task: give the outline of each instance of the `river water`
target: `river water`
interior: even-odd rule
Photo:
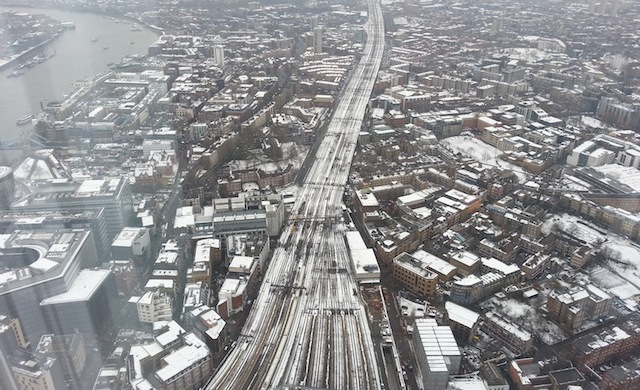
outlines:
[[[0,72],[0,139],[5,140],[19,139],[24,131],[30,128],[30,124],[18,126],[15,120],[27,114],[40,112],[41,103],[45,105],[49,101],[58,101],[74,90],[73,85],[74,81],[90,78],[109,69],[108,64],[117,63],[125,56],[133,54],[146,54],[148,46],[158,39],[158,32],[143,27],[143,31],[131,31],[132,21],[122,20],[116,22],[113,18],[95,14],[62,10],[32,8],[0,7],[0,12],[14,10],[48,15],[54,19],[73,22],[76,26],[76,30],[67,30],[55,40],[42,49],[46,54],[55,51],[56,55],[48,60],[26,71],[22,76],[7,78],[15,64]]]

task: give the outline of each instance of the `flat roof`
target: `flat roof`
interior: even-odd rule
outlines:
[[[174,288],[174,280],[168,279],[149,279],[144,288],[146,289],[146,290],[159,288],[172,289]]]
[[[40,304],[45,305],[59,304],[77,302],[85,302],[90,300],[93,295],[104,282],[110,274],[110,270],[103,270],[83,269],[78,274],[78,275],[69,288],[67,292],[53,296],[43,300]]]
[[[523,341],[527,341],[531,340],[532,336],[529,332],[522,329],[516,325],[499,315],[491,312],[486,313],[486,318],[498,326],[519,339]]]
[[[410,272],[421,276],[427,278],[436,279],[437,275],[433,272],[427,269],[425,264],[420,261],[407,253],[404,253],[394,258],[393,263],[406,269]]]
[[[345,238],[347,242],[348,248],[352,251],[357,250],[368,249],[361,235],[358,231],[346,231],[345,234]]]
[[[132,247],[137,237],[141,236],[145,233],[147,229],[143,227],[124,227],[115,239],[112,244],[112,246],[121,247]]]
[[[376,197],[373,193],[365,193],[360,190],[356,190],[356,195],[358,198],[363,207],[378,207],[379,203]]]
[[[442,275],[449,275],[456,272],[457,268],[446,261],[434,255],[423,250],[419,250],[414,252],[412,256],[420,261],[424,264],[430,269]]]
[[[447,313],[449,319],[466,327],[471,329],[477,323],[480,316],[479,314],[475,312],[464,307],[449,301],[445,302],[445,309]]]
[[[255,258],[248,256],[233,256],[229,265],[228,270],[229,272],[248,273],[250,272],[252,267],[255,262]]]
[[[504,275],[509,275],[513,273],[521,271],[519,267],[515,264],[507,264],[497,259],[493,258],[488,259],[484,258],[480,261],[482,261],[482,265],[495,271],[497,271]]]
[[[184,341],[186,345],[174,351],[162,359],[167,365],[156,372],[158,378],[165,382],[198,363],[207,359],[209,355],[209,351],[205,343],[196,337],[192,332],[184,336]]]
[[[472,267],[480,261],[480,258],[476,255],[471,252],[467,251],[460,251],[450,256],[451,258],[452,259],[468,267]]]

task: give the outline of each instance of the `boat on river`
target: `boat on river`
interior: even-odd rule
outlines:
[[[11,72],[11,73],[6,76],[9,78],[18,77],[24,74],[25,72],[26,71],[19,69],[21,70],[15,70]]]
[[[23,125],[31,122],[34,117],[33,114],[28,114],[18,118],[17,122],[17,125]]]

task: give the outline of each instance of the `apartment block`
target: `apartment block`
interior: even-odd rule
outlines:
[[[547,308],[550,317],[568,331],[574,332],[578,330],[584,320],[601,318],[608,315],[612,306],[612,297],[597,287],[592,285],[588,285],[584,288],[580,287],[575,287],[565,292],[559,291],[552,291],[547,298]]]
[[[394,281],[399,285],[423,297],[431,296],[436,292],[438,277],[436,273],[428,269],[427,265],[421,261],[406,253],[402,253],[393,260],[393,269]]]
[[[592,333],[581,337],[573,342],[570,347],[571,355],[574,362],[578,367],[586,366],[593,367],[617,357],[622,357],[627,356],[640,346],[640,327],[638,327],[638,316],[633,316],[623,324],[619,326],[613,326],[598,330],[596,333]]]
[[[525,353],[531,349],[533,342],[532,335],[507,319],[498,314],[490,312],[486,313],[484,322],[481,327],[487,334],[503,344],[508,348],[513,350],[518,353]]]

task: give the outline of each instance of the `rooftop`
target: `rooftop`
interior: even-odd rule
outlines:
[[[445,302],[445,309],[447,313],[449,319],[466,327],[471,329],[477,323],[480,316],[479,314],[475,312],[464,307],[449,301]]]
[[[93,295],[104,282],[111,273],[109,270],[102,270],[82,269],[69,288],[67,292],[47,298],[41,301],[41,305],[48,305],[68,303],[79,302],[86,302],[90,300]]]
[[[205,344],[192,333],[184,335],[184,341],[186,345],[174,351],[162,359],[166,365],[155,373],[157,377],[164,382],[166,382],[179,375],[193,366],[207,360],[209,356],[209,351]]]
[[[125,227],[115,239],[112,244],[112,246],[121,247],[132,247],[137,238],[145,234],[147,229],[143,227]]]

